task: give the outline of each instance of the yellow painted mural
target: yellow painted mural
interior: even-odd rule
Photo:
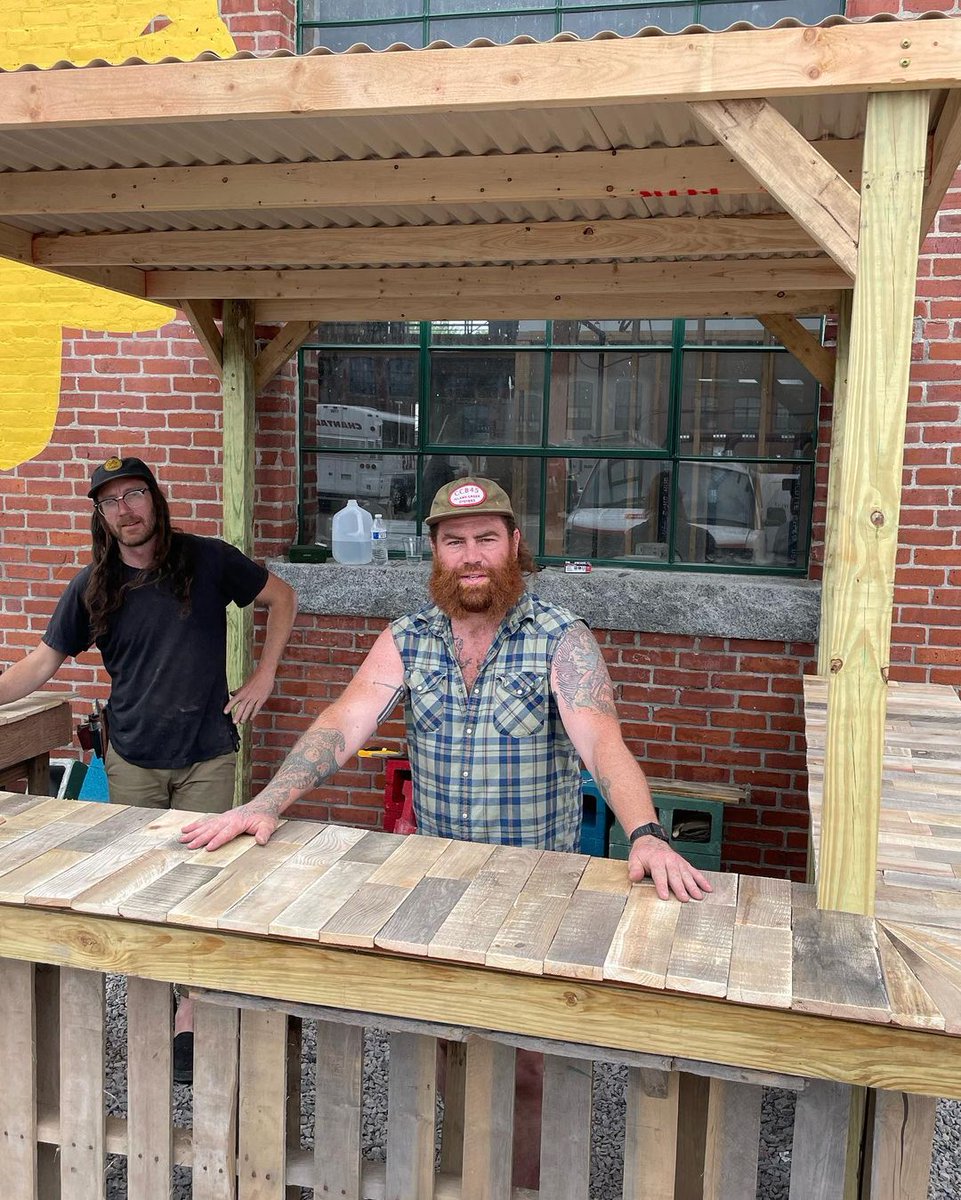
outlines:
[[[0,260],[0,469],[9,469],[38,455],[50,441],[60,401],[63,328],[76,328],[123,333],[158,329],[173,318],[173,309],[155,304],[137,301],[87,285],[55,277],[30,267]],[[190,59],[206,50],[229,56],[237,49],[218,11],[218,0],[66,0],[5,0],[0,7],[0,68],[11,70],[25,64],[47,67],[61,60],[81,64],[96,58],[119,63],[132,56],[154,62],[168,56]]]

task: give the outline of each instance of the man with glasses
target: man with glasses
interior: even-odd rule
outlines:
[[[178,808],[200,813],[222,813],[232,806],[238,737],[235,726],[254,719],[273,690],[275,673],[296,615],[296,595],[287,584],[222,540],[189,535],[172,527],[167,502],[148,466],[137,457],[113,458],[95,469],[88,494],[92,501],[92,561],[69,583],[39,645],[0,677],[0,705],[16,701],[46,683],[66,659],[97,645],[112,684],[105,712],[108,738],[105,761],[112,802],[152,808]],[[237,691],[229,695],[226,674],[226,606],[231,602],[242,608],[255,601],[267,608],[266,633],[258,667]],[[181,1004],[177,1028],[186,1033],[190,1016]],[[178,1071],[182,1079],[190,1073],[185,1060]]]

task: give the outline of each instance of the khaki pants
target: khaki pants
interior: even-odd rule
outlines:
[[[127,762],[116,751],[112,745],[108,745],[104,764],[109,783],[110,801],[118,804],[161,809],[173,808],[202,813],[220,813],[228,810],[233,804],[236,754],[232,752],[218,757],[173,770],[143,768]]]

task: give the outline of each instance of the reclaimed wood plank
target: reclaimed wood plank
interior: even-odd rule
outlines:
[[[709,898],[700,902],[681,905],[665,981],[665,988],[721,997],[726,994],[732,949],[736,907],[728,903],[710,904]]]
[[[431,866],[426,873],[427,878],[436,877],[454,879],[473,879],[482,867],[487,863],[496,848],[490,844],[459,841],[450,842],[439,858]]]
[[[428,956],[482,964],[493,941],[543,852],[521,848],[498,846],[472,881],[462,897],[440,928],[428,947]]]
[[[378,866],[384,864],[404,841],[403,836],[379,831],[366,831],[344,854],[344,860],[350,862],[363,862]]]
[[[741,1200],[756,1193],[757,1183],[762,1089],[757,1085],[710,1079],[704,1182],[704,1200]]]
[[[792,908],[791,885],[788,880],[746,875],[740,875],[738,884],[736,925],[751,925],[790,930]]]
[[[865,1200],[928,1200],[937,1102],[935,1097],[912,1095],[903,1092],[877,1091],[872,1095],[873,1109],[867,1174],[869,1181]]]
[[[626,893],[589,891],[578,888],[569,902],[544,958],[543,967],[544,973],[563,977],[601,980],[604,976],[604,965],[627,900]]]
[[[105,976],[99,972],[64,967],[61,971],[60,990],[60,1179],[62,1200],[103,1200],[105,1193],[105,1114],[103,1098],[105,1073]]]
[[[467,889],[470,881],[465,878],[424,877],[411,891],[374,937],[374,943],[378,948],[426,957],[431,941]]]
[[[798,1011],[843,1016],[858,1020],[885,1022],[890,1021],[890,1011],[881,971],[873,919],[856,913],[835,911],[794,912],[793,1008]]]
[[[79,828],[106,820],[113,816],[108,805],[72,801],[64,802],[77,806],[52,823],[45,823],[0,847],[0,878],[25,865],[46,851],[57,848],[75,836]]]
[[[796,1103],[789,1200],[844,1200],[846,1190],[845,1181],[849,1128],[851,1117],[851,1086],[828,1080],[812,1080],[798,1096]]]
[[[546,1054],[544,1058],[544,1072],[541,1147],[540,1194],[559,1200],[585,1200],[589,1192],[592,1095],[592,1063],[588,1060],[578,1060]]]
[[[172,1071],[172,990],[170,984],[131,976],[127,980],[127,1068],[128,1090],[127,1121],[127,1172],[129,1195],[138,1200],[162,1200],[170,1194],[173,1158]]]
[[[591,857],[586,866],[578,884],[578,889],[599,892],[608,892],[626,897],[630,894],[633,886],[627,874],[627,864],[621,860]]]
[[[790,928],[770,927],[751,924],[735,924],[726,999],[736,1003],[757,1004],[786,1009],[791,1007],[793,995],[792,980],[792,933]]]
[[[213,879],[220,868],[206,867],[178,861],[164,874],[158,877],[141,889],[125,897],[118,906],[119,915],[129,919],[159,922],[165,922],[168,911],[193,891]]]
[[[317,1081],[315,1105],[315,1137],[312,1184],[316,1195],[339,1197],[343,1200],[361,1200],[363,1071],[364,1031],[361,1026],[318,1021],[316,1025],[316,1061]]]
[[[327,867],[320,876],[316,877],[319,868],[314,868],[315,879],[299,896],[290,903],[269,923],[270,935],[317,939],[320,930],[363,885],[375,868],[375,864],[362,861],[348,861],[341,859]]]
[[[412,1200],[433,1195],[434,1186],[434,1158],[436,1107],[436,1039],[416,1034],[395,1033],[390,1036],[390,1060],[388,1082],[388,1112],[386,1200]]]
[[[517,897],[510,911],[491,942],[485,960],[488,966],[509,968],[535,974],[543,974],[544,959],[589,859],[582,855],[566,855],[550,851],[544,851]]]
[[[675,1195],[678,1119],[679,1073],[672,1071],[663,1073],[663,1086],[652,1087],[645,1077],[652,1073],[631,1066],[628,1070],[624,1172],[624,1198],[643,1197],[647,1200],[674,1200]]]
[[[467,1045],[460,1041],[448,1041],[443,1048],[444,1068],[442,1094],[444,1102],[439,1167],[439,1171],[462,1177],[465,1127],[465,1110],[467,1059]]]
[[[921,1028],[944,1029],[944,1017],[901,955],[896,945],[880,922],[877,931],[878,946],[885,986],[892,1014],[892,1023],[908,1027]]]
[[[0,1169],[4,1183],[4,1193],[8,1200],[38,1200],[37,1145],[38,1141],[35,1060],[37,1034],[33,963],[3,958],[0,962],[0,1058],[3,1064],[4,1082],[0,1090]]]
[[[35,1040],[37,1114],[60,1112],[60,1051],[61,1039],[60,1016],[60,967],[38,961],[35,966],[35,993],[36,1027],[45,1031],[43,1037]],[[60,1200],[60,1159],[58,1146],[41,1143],[37,1149],[38,1197]]]
[[[238,1050],[239,1010],[197,1002],[194,1010],[195,1050],[193,1092],[192,1186],[194,1200],[233,1200],[236,1191],[239,1058]]]
[[[240,1013],[238,1189],[238,1200],[285,1200],[287,1167],[287,1016],[278,1012],[246,1009]]]
[[[651,885],[634,886],[628,898],[626,906],[604,965],[604,978],[664,989],[667,971],[681,907],[678,903],[660,901]]]
[[[515,1048],[474,1035],[467,1041],[467,1073],[465,1098],[462,1200],[511,1200],[512,1147],[515,1085]]]
[[[319,930],[317,936],[322,943],[373,949],[377,935],[410,894],[409,889],[401,886],[371,883],[368,878],[343,904],[338,905],[337,910]]]
[[[441,856],[446,848],[451,844],[450,839],[435,838],[412,833],[401,840],[390,855],[369,877],[370,884],[402,887],[408,889],[413,889]]]
[[[363,830],[327,825],[296,854],[283,863],[284,869],[270,874],[257,886],[228,909],[218,921],[218,928],[262,935],[268,934],[272,923],[288,908],[304,897],[321,876],[358,842],[366,836]]]

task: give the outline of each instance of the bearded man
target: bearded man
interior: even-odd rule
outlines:
[[[637,882],[650,875],[660,898],[699,899],[711,888],[705,877],[672,849],[658,822],[645,776],[622,740],[610,679],[596,640],[580,619],[527,593],[524,580],[534,563],[517,527],[509,497],[495,482],[482,478],[458,478],[437,491],[427,521],[433,546],[432,605],[394,621],[379,637],[343,695],[314,721],[265,790],[243,807],[185,826],[181,839],[191,848],[215,849],[245,831],[265,845],[282,812],[350,760],[403,697],[418,832],[439,837],[565,851],[577,849],[582,811],[579,757],[591,771],[606,800],[631,838],[629,877]],[[518,1053],[514,1164],[514,1186],[537,1187],[542,1071],[541,1055]]]

